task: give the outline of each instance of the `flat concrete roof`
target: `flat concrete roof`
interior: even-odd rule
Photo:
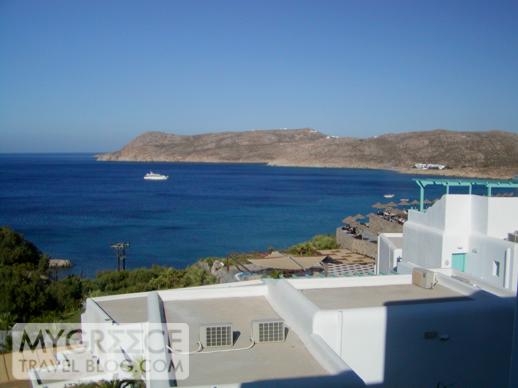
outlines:
[[[327,373],[312,356],[307,350],[294,331],[288,330],[286,341],[281,343],[257,344],[249,350],[202,354],[203,352],[190,355],[190,374],[188,379],[179,381],[178,386],[234,383],[281,378],[326,375]],[[279,319],[277,315],[264,297],[238,297],[211,299],[205,299],[165,302],[164,307],[167,323],[187,323],[189,327],[190,344],[191,350],[196,349],[196,344],[199,339],[199,331],[200,325],[213,323],[232,323],[234,333],[239,332],[239,336],[232,347],[237,348],[247,347],[250,343],[251,331],[251,321],[259,319]]]
[[[361,254],[355,253],[347,249],[341,248],[340,249],[320,250],[318,252],[325,256],[329,256],[336,260],[342,261],[345,264],[370,264],[375,262],[374,259],[367,256]]]
[[[249,262],[259,267],[298,271],[317,267],[323,268],[320,263],[325,257],[324,255],[320,256],[306,256],[308,257],[281,254],[279,253],[275,255],[272,254],[265,258],[259,259],[248,259]]]
[[[347,249],[334,249],[330,250],[318,250],[319,256],[300,256],[285,254],[275,251],[266,257],[259,259],[249,259],[249,262],[259,267],[266,268],[270,268],[284,270],[290,270],[299,271],[303,269],[318,268],[322,268],[321,261],[328,256],[344,264],[372,264],[376,261],[369,257],[360,254],[354,253]]]
[[[147,314],[147,297],[144,296],[140,297],[136,297],[125,299],[117,299],[102,301],[95,301],[114,321],[121,323],[133,323],[146,322],[148,321]]]
[[[366,307],[374,307],[383,306],[389,304],[399,304],[406,303],[410,304],[421,303],[432,303],[459,300],[468,300],[471,299],[450,289],[441,285],[437,285],[432,289],[426,289],[410,284],[403,285],[373,286],[346,287],[309,289],[301,290],[304,295],[321,309],[342,309]]]

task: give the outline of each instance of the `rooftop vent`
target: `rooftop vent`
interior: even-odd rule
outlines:
[[[232,347],[233,343],[233,332],[231,323],[223,323],[221,324],[216,324],[204,325],[200,327],[200,342],[204,348],[221,347]]]
[[[285,329],[284,322],[281,320],[270,319],[272,320],[260,320],[252,321],[252,334],[253,340],[257,343],[282,342],[285,340]]]
[[[518,243],[518,231],[513,232],[515,233],[508,233],[508,240],[512,242]]]
[[[415,268],[412,272],[412,284],[426,289],[430,289],[434,288],[437,283],[436,277],[436,273],[432,271],[426,269],[420,268]]]

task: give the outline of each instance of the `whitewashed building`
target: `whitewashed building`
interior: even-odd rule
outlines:
[[[398,262],[402,259],[403,233],[383,233],[378,236],[378,249],[376,263],[376,274],[386,274],[397,273],[397,268]],[[383,260],[379,260],[379,258],[383,258]]]
[[[518,283],[518,245],[514,236],[518,228],[518,197],[491,197],[474,195],[446,194],[425,212],[410,210],[402,234],[382,234],[379,238],[379,256],[377,260],[380,273],[410,273],[415,266],[433,269],[448,269],[495,287],[516,290]],[[396,238],[403,242],[398,249],[393,243]],[[399,261],[394,260],[395,256],[400,257]]]
[[[101,365],[97,373],[74,373],[72,378],[57,381],[50,378],[53,371],[46,369],[33,369],[30,375],[34,387],[66,387],[73,383],[103,379],[110,379],[110,375],[103,367],[107,363],[133,362],[142,358],[175,366],[188,363],[188,374],[183,370],[150,370],[142,376],[148,387],[193,386],[214,387],[256,386],[397,387],[443,387],[454,382],[458,387],[506,387],[509,379],[513,332],[515,300],[513,293],[481,285],[471,284],[465,279],[435,270],[433,286],[427,287],[414,275],[392,275],[340,278],[260,280],[192,288],[93,298],[88,300],[82,320],[84,342],[81,353],[69,352],[61,357],[60,369],[82,360]],[[147,343],[141,335],[128,335],[135,325],[149,325],[150,321],[163,328]],[[174,338],[174,324],[187,324],[189,341],[179,350]],[[276,326],[263,338],[257,328],[260,323]],[[217,343],[211,342],[208,330],[223,328]],[[100,325],[101,334],[91,339],[92,325]],[[112,373],[111,378],[127,378],[119,373]],[[105,354],[110,345],[117,350]]]

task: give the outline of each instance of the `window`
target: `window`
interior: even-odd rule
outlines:
[[[492,272],[493,276],[500,276],[500,262],[495,260],[494,262],[493,260]]]

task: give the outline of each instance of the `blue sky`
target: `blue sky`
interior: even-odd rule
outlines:
[[[162,130],[184,134],[258,128],[312,127],[332,135],[363,137],[389,132],[443,128],[458,130],[500,129],[518,132],[518,1],[443,0],[439,1],[293,1],[289,0],[189,1],[82,1],[0,0],[0,152],[102,151],[116,149],[144,130]]]

